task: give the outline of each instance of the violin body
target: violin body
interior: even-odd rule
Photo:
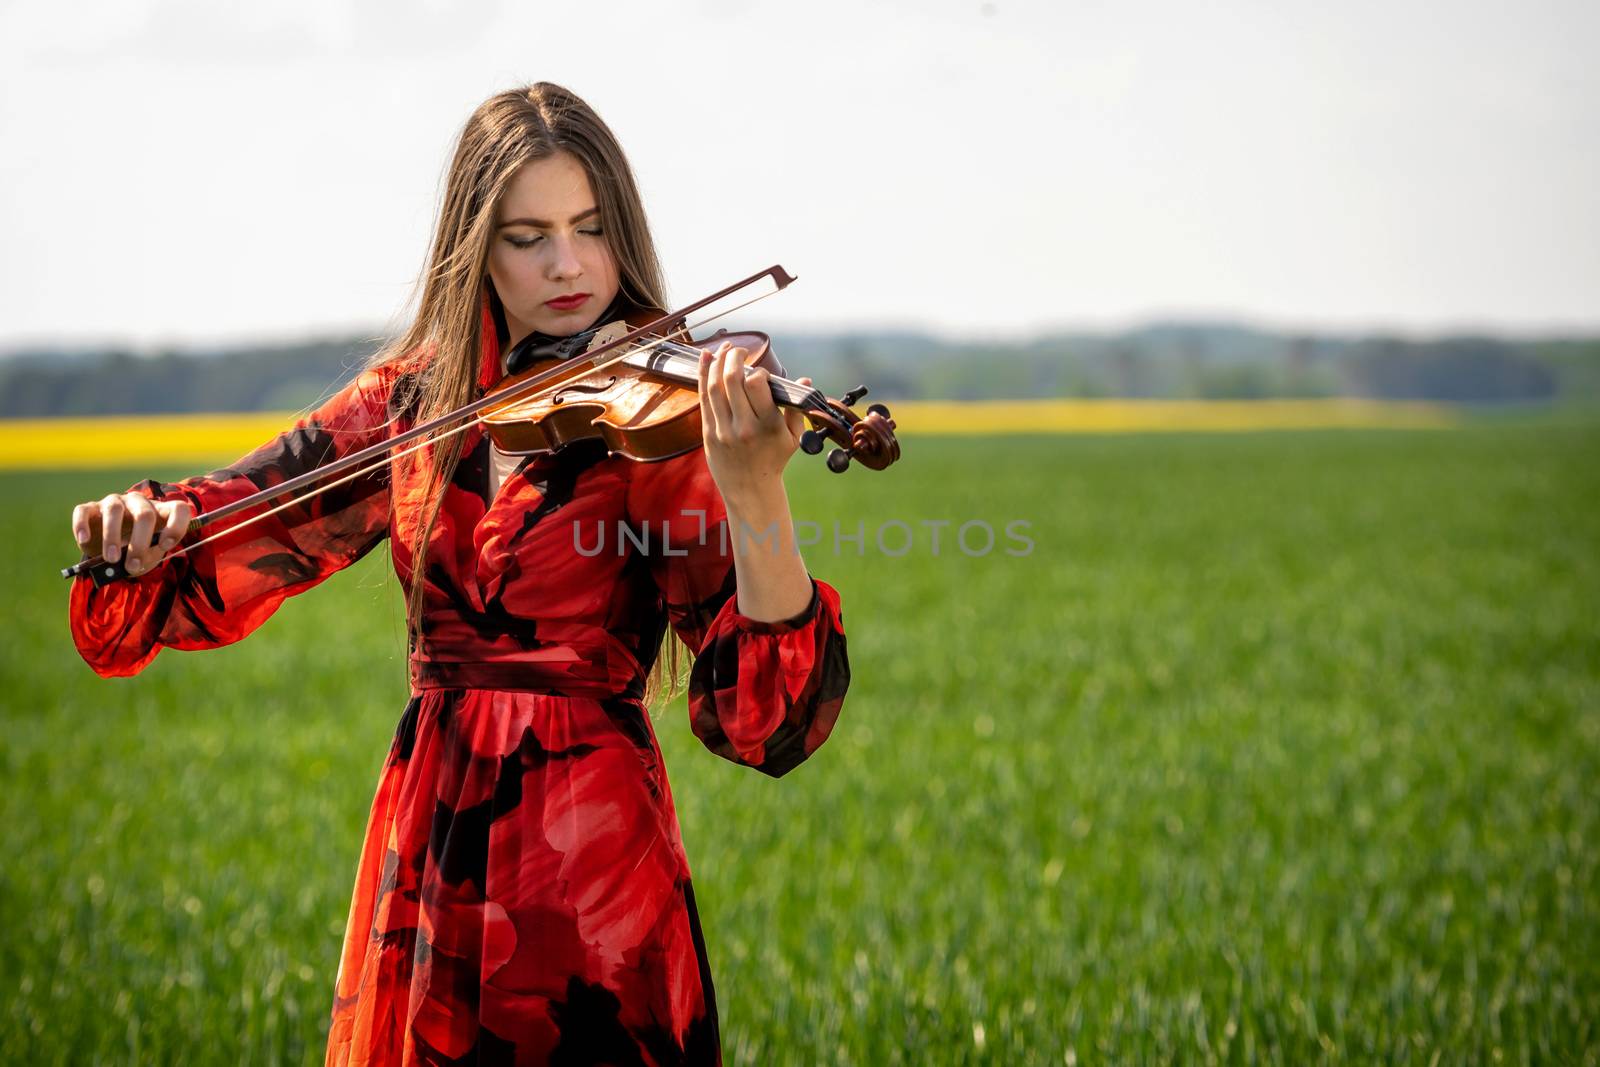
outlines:
[[[610,451],[638,461],[659,461],[692,451],[702,443],[697,367],[680,354],[663,352],[646,343],[620,361],[591,372],[577,372],[568,380],[526,399],[514,399],[486,407],[481,415],[482,425],[501,452],[522,455],[551,451],[575,441],[601,438]],[[720,331],[701,341],[687,343],[680,335],[674,341],[715,350],[724,342],[745,350],[745,366],[764,368],[780,379],[786,371],[772,353],[770,338],[765,333]],[[498,385],[497,392],[560,365],[564,360],[553,355],[535,361]],[[588,347],[603,345],[635,324],[621,322],[598,330]],[[636,316],[642,324],[658,317],[661,312],[649,310]],[[774,398],[782,404],[787,395],[774,387]]]

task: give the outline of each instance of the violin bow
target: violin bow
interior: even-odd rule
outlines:
[[[358,470],[191,543],[180,544],[157,560],[157,566],[354,479],[444,437],[481,423],[483,409],[562,386],[579,370],[600,370],[628,357],[627,346],[655,330],[686,319],[688,315],[770,276],[775,286],[772,291],[729,308],[695,324],[702,325],[783,290],[796,279],[780,265],[773,265],[721,290],[662,316],[592,349],[580,353],[508,387],[494,391],[413,428],[209,512],[194,515],[185,529],[186,538],[225,518],[357,466]],[[69,580],[87,572],[98,587],[127,576],[124,559],[112,562],[100,556],[86,558],[60,571]],[[441,432],[397,454],[394,449],[472,415],[477,417]]]

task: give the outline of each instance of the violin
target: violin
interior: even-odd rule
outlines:
[[[766,368],[775,403],[803,411],[814,427],[803,432],[800,447],[809,454],[819,454],[828,438],[847,445],[833,449],[826,460],[829,470],[842,474],[853,459],[870,469],[882,470],[900,457],[889,408],[875,402],[862,418],[850,409],[868,390],[862,385],[837,401],[806,385],[786,377],[765,333],[720,331],[702,340],[678,340],[670,336],[640,344],[599,371],[576,371],[549,390],[493,404],[483,411],[480,421],[501,452],[526,455],[552,451],[575,440],[604,439],[609,451],[640,461],[663,460],[692,450],[702,444],[697,365],[701,348],[715,349],[723,342],[744,350],[746,368]],[[659,317],[659,311],[643,310],[522,356],[514,347],[509,361],[514,365],[531,356],[533,365],[506,379],[503,392],[514,392],[517,384],[540,373],[568,368],[576,353],[607,342]]]
[[[512,363],[531,358],[531,365],[502,381],[492,392],[419,426],[190,520],[184,539],[221,520],[340,473],[346,475],[192,543],[179,542],[156,565],[335,486],[387,465],[392,459],[427,446],[433,439],[480,425],[503,453],[529,455],[552,451],[578,440],[602,439],[610,452],[641,462],[659,461],[686,453],[703,444],[698,391],[700,350],[727,343],[745,350],[745,367],[766,367],[775,403],[802,411],[810,425],[801,438],[800,449],[814,456],[829,439],[837,443],[825,461],[831,472],[843,473],[853,461],[879,471],[900,459],[900,448],[888,408],[876,402],[859,416],[851,408],[868,390],[863,384],[836,399],[788,377],[772,351],[770,337],[762,332],[721,330],[700,341],[691,340],[685,322],[690,313],[768,277],[779,291],[796,279],[777,264],[683,308],[664,313],[647,308],[530,351],[512,348]],[[98,587],[129,577],[121,559],[113,563],[86,550],[84,559],[60,571],[67,580],[87,573]],[[132,519],[124,515],[123,536],[131,534]],[[419,438],[424,439],[399,453],[394,450]]]

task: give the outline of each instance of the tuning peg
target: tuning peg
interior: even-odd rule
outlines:
[[[868,393],[868,386],[861,385],[845,393],[841,399],[844,406],[848,407],[852,406],[855,402]]]
[[[886,406],[880,403],[874,403],[867,408],[868,413],[875,413],[885,418],[890,418],[890,411]]]
[[[826,460],[827,467],[835,473],[843,473],[849,465],[852,451],[841,448],[835,448],[829,454]]]
[[[826,435],[814,429],[807,429],[802,433],[799,447],[806,453],[811,455],[820,454],[826,440]]]

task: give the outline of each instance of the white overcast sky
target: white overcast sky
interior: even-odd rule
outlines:
[[[637,171],[678,303],[778,262],[800,281],[760,307],[773,329],[895,327],[961,336],[1022,335],[1058,327],[1112,328],[1180,314],[1294,328],[1539,332],[1600,327],[1600,10],[1595,0],[1230,0],[1202,5],[1175,0],[728,0],[450,5],[419,0],[25,4],[0,0],[0,348],[32,342],[185,344],[392,328],[421,265],[451,140],[478,101],[517,83],[552,79],[584,95],[617,132]]]

